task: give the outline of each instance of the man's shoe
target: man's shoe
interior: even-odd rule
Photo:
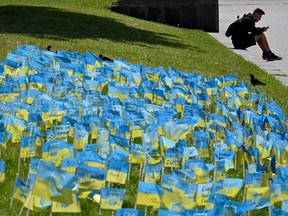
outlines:
[[[273,53],[271,55],[263,54],[262,57],[263,59],[269,61],[280,60],[283,58],[276,55]]]

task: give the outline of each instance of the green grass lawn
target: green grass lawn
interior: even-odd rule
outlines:
[[[26,44],[38,46],[43,49],[52,44],[52,50],[76,51],[80,53],[91,52],[105,55],[113,59],[123,58],[132,63],[156,67],[161,66],[165,68],[172,67],[185,72],[196,72],[207,77],[214,76],[218,77],[229,74],[237,74],[239,81],[243,80],[249,83],[249,74],[252,73],[268,84],[263,87],[257,87],[260,91],[273,98],[282,108],[284,113],[287,114],[288,102],[288,88],[284,86],[272,76],[237,55],[206,33],[200,30],[183,29],[166,25],[146,21],[111,12],[109,8],[112,2],[107,0],[7,0],[1,0],[0,5],[0,61],[4,61],[7,52],[15,50],[18,44]],[[12,209],[9,209],[11,195],[17,170],[18,148],[11,145],[6,151],[2,153],[1,160],[6,160],[6,179],[0,188],[0,215],[18,215],[22,204],[15,200]],[[127,190],[123,207],[134,207],[135,195],[139,176],[136,174],[131,177]],[[98,205],[89,201],[81,201],[82,215],[98,215]],[[48,215],[49,211],[42,212],[30,212],[31,215]],[[111,215],[110,211],[102,211],[102,215]],[[136,173],[137,167],[133,167]]]

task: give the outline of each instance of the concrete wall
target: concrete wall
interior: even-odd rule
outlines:
[[[219,17],[218,0],[118,0],[111,6],[111,10],[117,12],[138,18],[153,21],[186,28],[197,29],[201,29],[208,32],[219,32]]]

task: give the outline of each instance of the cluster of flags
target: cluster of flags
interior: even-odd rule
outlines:
[[[23,203],[21,211],[26,207],[28,211],[51,208],[51,212],[81,212],[80,199],[89,199],[99,204],[99,208],[115,211],[117,215],[145,215],[137,206],[151,207],[160,215],[245,215],[246,212],[267,207],[270,215],[286,215],[288,198],[288,151],[287,120],[278,104],[243,81],[239,82],[236,75],[207,78],[196,73],[181,72],[173,68],[147,67],[130,63],[123,59],[111,61],[103,61],[93,53],[80,54],[76,52],[57,51],[57,54],[31,45],[24,45],[7,54],[4,63],[0,62],[0,151],[4,153],[11,143],[19,143],[19,156],[18,171],[11,200],[11,207],[15,199]],[[125,196],[132,183],[138,185],[133,199],[135,206],[125,206]],[[5,161],[0,161],[0,182],[5,181]],[[24,158],[30,162],[28,173],[21,171],[21,162]],[[130,174],[140,177],[132,182]],[[243,200],[238,199],[239,192],[243,193]],[[281,203],[281,208],[274,207],[274,203]]]

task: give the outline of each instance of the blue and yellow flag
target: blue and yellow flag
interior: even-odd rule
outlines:
[[[103,187],[101,190],[101,194],[100,207],[101,209],[105,209],[116,210],[122,208],[122,207],[124,200],[124,189],[112,188]]]
[[[194,131],[194,136],[196,144],[195,146],[198,152],[198,156],[202,158],[206,158],[209,157],[210,153],[209,152],[208,143],[207,138],[208,140],[208,133],[200,130],[198,131]]]
[[[96,148],[97,148],[96,144],[86,144],[84,147],[83,151],[88,152],[96,152]]]
[[[201,215],[205,216],[203,215],[208,216],[215,216],[216,214],[216,213],[215,209],[208,210],[204,209],[193,209],[191,210],[187,210],[185,211],[185,215],[194,216]]]
[[[276,176],[273,180],[273,181],[270,185],[270,195],[271,193],[270,199],[272,200],[270,200],[272,207],[275,203],[280,202],[284,200],[287,199],[287,190],[285,195],[285,191],[283,191],[284,193],[282,194],[282,186],[281,182],[277,181],[277,177]]]
[[[31,89],[42,90],[46,88],[46,81],[45,77],[43,77],[38,74],[34,74],[32,75],[28,75],[28,81],[30,90]]]
[[[80,163],[77,168],[76,172],[76,176],[79,180],[79,184],[78,188],[80,189],[91,190],[99,190],[103,187],[105,186],[106,169],[96,167],[88,166],[83,163]]]
[[[209,181],[210,179],[210,175],[209,177],[210,172],[214,167],[213,165],[207,164],[202,161],[204,160],[200,160],[196,158],[192,159],[190,159],[185,162],[185,171],[192,171],[197,177],[198,182],[200,183],[204,183]]]
[[[287,216],[288,214],[288,212],[278,208],[272,206],[272,209],[271,216]]]
[[[219,115],[214,113],[209,113],[208,118],[209,121],[213,121],[217,123],[219,125],[225,128],[226,128],[227,124],[227,120],[226,116]]]
[[[128,173],[130,164],[129,164],[127,159],[128,153],[125,156],[120,154],[116,152],[114,152],[110,154],[110,157],[108,161],[107,170],[106,181],[111,182],[119,183],[121,184],[125,184],[128,176]]]
[[[242,189],[243,185],[243,179],[231,178],[226,178],[222,180],[224,181],[223,182],[222,193],[223,194],[229,197],[233,197],[234,198],[239,192]]]
[[[7,131],[1,131],[0,134],[0,151],[2,151],[6,150],[8,140],[12,137],[11,133],[6,130]]]
[[[145,214],[145,212],[140,210],[129,208],[119,208],[121,209],[117,209],[116,212],[116,216],[129,216],[127,215],[136,216],[144,216]]]
[[[197,100],[197,104],[203,105],[205,106],[209,106],[209,105],[211,102],[209,97],[208,94],[204,93],[198,93],[197,95],[196,93]]]
[[[109,141],[99,141],[97,144],[97,152],[101,157],[106,158],[107,158],[107,157],[111,151],[111,146]]]
[[[144,163],[145,161],[145,149],[142,145],[138,144],[133,144],[129,146],[129,151],[130,153],[129,158],[129,162],[132,164],[137,164]]]
[[[270,188],[268,187],[259,187],[257,188],[247,188],[246,195],[246,202],[245,202],[248,208],[248,210],[261,209],[265,207],[269,206],[270,202]]]
[[[11,52],[9,52],[6,57],[4,63],[4,71],[5,75],[13,76],[17,76],[21,75],[21,76],[25,75],[28,71],[28,58],[17,53]]]
[[[262,172],[248,173],[250,172],[246,173],[245,186],[248,188],[258,187],[262,187],[263,174]]]
[[[151,183],[156,183],[161,177],[163,166],[163,164],[146,164],[145,167],[145,171],[144,182]]]
[[[161,202],[162,188],[160,188],[157,184],[151,183],[142,182],[140,181],[138,186],[136,202],[136,205],[152,206],[156,209],[158,209],[160,206]]]
[[[78,123],[74,125],[74,138],[73,145],[76,150],[82,150],[87,142],[88,144],[89,130],[91,129],[87,129],[85,126],[85,125],[79,123],[78,125]]]
[[[161,163],[162,159],[162,157],[160,153],[155,149],[152,148],[148,153],[146,156],[146,162],[149,164],[156,164]]]
[[[87,165],[90,166],[101,168],[106,168],[106,159],[103,157],[94,152],[90,151],[80,151],[78,152],[76,157],[78,161],[83,162]]]
[[[216,124],[216,130],[214,136],[215,134],[215,141],[220,141],[224,142],[226,139],[226,128],[220,125]]]
[[[230,109],[227,105],[228,104],[226,104],[219,100],[216,101],[215,110],[215,114],[222,116],[228,116],[228,113]]]
[[[2,119],[2,121],[6,128],[6,130],[10,132],[12,136],[12,143],[17,143],[21,142],[21,137],[20,137],[22,132],[28,127],[28,123],[24,120],[16,117],[10,116],[3,116]]]
[[[176,145],[175,141],[172,140],[164,136],[160,136],[160,144],[163,148],[165,150],[169,148],[172,148],[176,146]]]
[[[22,202],[23,204],[28,196],[28,192],[29,194],[30,188],[29,183],[25,181],[18,177],[16,178],[15,187],[15,191],[13,195],[13,198],[18,200]]]
[[[198,152],[196,148],[194,147],[184,147],[183,152],[182,160],[183,160],[182,164],[187,160],[192,157],[198,156]]]
[[[210,194],[212,190],[213,184],[213,182],[208,182],[210,183],[198,184],[196,197],[196,201],[199,207],[200,206],[204,206],[208,205],[208,202]]]
[[[52,201],[60,202],[66,204],[72,204],[77,193],[78,187],[78,179],[73,175],[69,173],[55,167],[52,163],[44,161],[40,161],[39,167],[35,182],[33,188],[32,195],[33,195],[48,199]]]
[[[154,104],[159,105],[161,106],[164,100],[166,100],[165,89],[163,88],[154,88],[153,95],[153,102]]]
[[[163,208],[172,211],[177,212],[181,212],[182,210],[182,203],[180,195],[176,192],[171,191],[171,190],[164,189],[162,190],[161,201],[161,208]]]
[[[214,95],[216,95],[218,92],[218,84],[215,80],[211,80],[206,82],[205,83],[207,93],[209,96]]]
[[[70,128],[70,125],[57,125],[59,126],[54,126],[54,130],[55,140],[60,140],[68,142],[67,141]]]
[[[237,79],[237,75],[232,74],[230,75],[225,75],[219,78],[219,79],[221,83],[221,87],[227,86],[236,85]]]
[[[223,215],[246,215],[246,213],[248,209],[246,204],[245,203],[237,202],[229,200],[226,202],[225,202],[223,206],[219,206],[219,208],[223,207]]]
[[[74,202],[71,204],[65,204],[58,202],[52,202],[51,212],[54,213],[80,213],[81,211],[81,207],[79,199],[78,200],[76,195],[74,198]]]
[[[28,196],[24,204],[24,207],[28,208],[33,211],[36,210],[46,209],[51,207],[52,203],[50,200],[37,196],[32,195],[30,191],[28,195]]]
[[[77,167],[79,163],[78,159],[76,158],[63,158],[61,162],[61,169],[72,174],[75,174]]]
[[[40,159],[35,158],[31,158],[29,166],[29,175],[33,174],[37,174],[38,169],[40,161]]]
[[[90,52],[86,52],[85,55],[85,62],[86,62],[85,66],[87,70],[95,71],[97,67],[101,67],[103,62],[103,60],[101,59],[96,55]]]
[[[175,192],[179,193],[184,195],[188,189],[188,182],[180,178],[178,175],[174,174],[170,175],[171,174],[166,174],[164,173],[162,177],[161,186],[166,189]]]
[[[235,155],[235,152],[234,151],[226,150],[215,150],[213,154],[214,160],[218,160],[225,159],[232,163],[233,164],[233,159]],[[234,165],[232,166],[231,164],[232,167],[231,168],[235,167],[234,166]]]
[[[123,149],[124,150],[128,151],[129,147],[129,140],[128,138],[115,135],[115,136],[110,134],[109,139],[110,145],[115,147],[119,147]]]
[[[52,162],[56,164],[56,166],[60,166],[61,164],[61,160],[64,158],[70,158],[74,157],[74,150],[72,145],[71,144],[64,141],[58,140],[54,140],[52,141],[43,143],[42,150],[42,159],[48,161]]]
[[[5,161],[0,161],[0,183],[3,183],[5,180]]]
[[[236,139],[236,137],[234,137],[234,133],[228,130],[226,130],[226,142],[232,151],[238,151],[238,148],[243,144],[239,142]]]
[[[174,109],[170,109],[164,110],[156,109],[154,112],[154,116],[156,121],[157,119],[157,125],[161,125],[161,124],[166,122],[174,118],[177,114],[177,113]]]
[[[216,163],[216,177],[215,181],[219,181],[224,179],[225,178],[227,173],[227,169],[225,167],[225,163],[226,159],[221,159],[223,160],[218,160]]]
[[[199,127],[204,128],[206,127],[206,112],[205,112],[201,109],[198,108],[193,110],[193,115],[194,117],[198,117],[199,119],[199,123],[197,124],[194,125],[197,126],[199,125]],[[196,105],[198,105],[197,103]]]
[[[111,81],[109,82],[108,83],[108,96],[112,98],[118,98],[122,103],[124,100],[124,99],[128,98],[129,92],[129,88],[127,84],[116,83],[112,83]]]
[[[165,150],[164,161],[164,167],[168,167],[179,168],[181,167],[181,163],[182,155],[180,151],[178,150],[180,149],[174,148],[169,148]]]
[[[234,132],[236,136],[236,140],[241,143],[246,142],[246,140],[248,137],[248,132],[246,128],[239,123],[235,122],[232,122],[232,126],[233,132]]]
[[[36,147],[37,149],[36,142],[36,136],[26,136],[21,139],[20,153],[20,157],[23,158],[30,157],[34,157],[36,153]]]

